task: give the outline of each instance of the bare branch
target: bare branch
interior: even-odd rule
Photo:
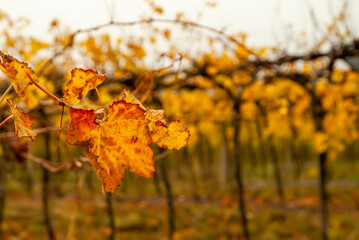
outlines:
[[[32,130],[37,134],[39,134],[51,132],[58,132],[59,130],[59,128],[53,127],[47,127],[43,128],[37,129]],[[2,141],[6,141],[10,139],[15,138],[17,137],[15,133],[13,132],[7,132],[5,133],[1,133],[0,136],[0,142]]]
[[[55,173],[63,171],[68,169],[70,170],[75,168],[79,168],[83,167],[83,163],[82,163],[81,159],[77,160],[75,160],[72,162],[66,163],[56,164],[45,159],[40,158],[32,155],[28,153],[24,153],[20,155],[27,159],[40,165],[51,172]]]
[[[11,116],[8,116],[5,120],[0,123],[0,127],[6,123],[6,122],[12,118],[13,118],[13,115],[9,115]]]
[[[154,157],[155,162],[156,161],[164,158],[168,156],[172,151],[173,150],[167,150],[163,152],[155,156]]]
[[[4,100],[7,95],[11,90],[13,86],[13,84],[10,84],[6,91],[4,93],[1,97],[0,100],[0,104],[1,104],[3,100]]]
[[[146,19],[134,21],[124,22],[119,22],[111,21],[107,23],[101,24],[97,26],[84,29],[80,29],[74,32],[71,36],[67,44],[59,51],[54,54],[48,61],[43,64],[38,73],[40,76],[46,68],[58,57],[65,53],[67,49],[72,47],[76,36],[83,33],[87,33],[95,31],[106,28],[111,26],[126,27],[138,25],[142,25],[156,23],[160,23],[175,24],[185,26],[189,26],[204,30],[210,32],[217,34],[223,37],[228,41],[235,44],[237,46],[239,46],[246,50],[248,53],[256,57],[257,57],[255,53],[247,48],[243,43],[239,41],[234,37],[226,33],[222,30],[217,29],[209,26],[194,22],[177,19],[167,19],[150,18]],[[236,51],[236,47],[232,50]]]

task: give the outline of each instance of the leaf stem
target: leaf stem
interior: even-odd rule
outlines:
[[[46,94],[54,100],[57,104],[62,105],[63,103],[60,99],[50,92],[40,85],[34,81],[30,75],[26,72],[26,74],[33,84]]]
[[[102,101],[97,87],[95,89],[98,96],[99,101],[102,107],[103,110],[104,108],[104,106]]]
[[[0,105],[2,102],[10,91],[12,89],[13,85],[14,84],[10,84],[6,91],[4,93],[1,97],[0,100]]]
[[[98,98],[104,113],[104,116],[102,120],[105,120],[107,117],[106,110],[105,109],[102,101],[97,87],[95,89],[98,96]]]
[[[9,120],[14,117],[12,116],[14,115],[11,115],[7,117],[4,121],[0,123],[0,127],[2,127],[2,125],[3,125]]]
[[[58,162],[59,153],[58,148],[61,134],[63,121],[64,109],[65,105],[62,105],[61,117],[60,121],[60,125],[57,137],[56,144],[56,162]]]

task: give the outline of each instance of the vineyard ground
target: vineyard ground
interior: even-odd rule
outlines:
[[[251,233],[254,239],[320,239],[320,218],[318,209],[317,186],[315,164],[310,164],[304,169],[302,178],[298,180],[294,179],[289,174],[284,174],[285,190],[285,205],[281,204],[275,196],[276,192],[273,179],[263,180],[255,170],[252,175],[246,169],[246,200]],[[189,182],[175,177],[171,178],[175,196],[176,230],[175,239],[236,239],[237,234],[242,230],[238,221],[237,196],[233,182],[233,189],[220,189],[215,186],[212,181],[200,183],[195,197],[189,189]],[[74,178],[74,173],[70,172],[64,176],[52,176],[53,184],[58,186],[59,182],[69,182],[61,186],[61,190],[55,186],[50,196],[50,206],[54,230],[58,239],[104,239],[110,235],[111,231],[107,214],[105,196],[100,193],[100,184],[93,175],[93,189],[88,188],[85,178],[78,174],[77,193],[76,188],[69,180]],[[116,239],[167,239],[167,215],[165,194],[157,194],[154,181],[129,175],[126,183],[116,193],[113,198],[116,226]],[[329,207],[330,215],[330,239],[359,239],[359,185],[358,164],[348,161],[330,163],[329,169],[336,168],[336,173],[332,175],[328,187],[330,195]],[[46,231],[42,222],[41,195],[41,184],[36,185],[31,194],[26,192],[26,185],[15,176],[8,178],[8,192],[5,211],[5,220],[2,227],[7,239],[47,239]]]

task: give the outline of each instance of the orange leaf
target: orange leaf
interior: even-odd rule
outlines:
[[[90,135],[91,130],[95,129],[98,125],[95,121],[97,117],[97,115],[98,114],[94,113],[94,110],[90,110],[78,109],[70,108],[70,111],[71,121],[68,129],[68,133],[66,138],[66,142],[73,145],[84,147],[89,147],[91,138],[91,133]]]
[[[135,173],[143,177],[152,178],[153,172],[155,171],[153,157],[153,149],[150,147],[151,139],[146,128],[148,121],[145,117],[144,112],[137,104],[126,103],[125,101],[119,101],[113,103],[110,108],[109,115],[107,121],[101,124],[95,129],[91,131],[92,140],[90,149],[87,155],[91,160],[90,160],[102,183],[104,192],[114,192],[124,176],[125,167],[128,167],[130,171]]]
[[[132,172],[144,177],[151,178],[155,170],[153,157],[154,153],[150,145],[152,142],[169,149],[178,149],[186,145],[188,142],[190,134],[186,126],[179,121],[172,121],[167,128],[164,110],[156,110],[146,109],[130,92],[125,90],[123,100],[114,102],[110,107],[108,118],[100,124],[95,124],[96,116],[94,110],[82,110],[70,109],[71,121],[67,138],[67,143],[91,148],[85,153],[96,172],[102,184],[103,192],[114,192],[120,184],[124,176],[126,166]]]
[[[163,148],[163,147],[169,149],[177,149],[177,150],[183,147],[187,144],[189,140],[190,134],[186,126],[178,120],[172,120],[168,126],[168,127],[163,124],[162,122],[158,121],[156,122],[155,126],[151,132],[151,136],[152,142],[156,144],[160,147]]]
[[[98,162],[99,158],[100,157],[88,151],[85,151],[85,155],[89,160],[100,180],[102,184],[102,188],[103,192],[115,192],[115,191],[120,183],[125,173],[125,168],[123,167],[119,169],[117,170],[119,171],[108,171],[103,164],[103,163]]]
[[[167,28],[166,30],[164,30],[163,34],[166,39],[169,40],[170,38],[170,32]]]
[[[32,141],[34,141],[36,134],[36,133],[32,131],[32,123],[29,115],[25,113],[22,112],[17,106],[13,104],[11,99],[7,99],[8,103],[10,106],[14,121],[15,127],[15,132],[18,137],[27,137]]]
[[[8,78],[13,85],[15,89],[15,90],[20,97],[25,97],[25,91],[28,85],[31,85],[32,83],[25,73],[27,73],[34,79],[36,79],[36,76],[34,72],[27,64],[28,63],[20,62],[12,56],[4,54],[1,54],[0,69]]]
[[[163,12],[163,9],[159,7],[157,7],[153,10],[156,12],[160,14],[164,13]]]
[[[64,93],[64,98],[66,102],[70,105],[74,105],[80,102],[90,90],[94,89],[106,79],[106,75],[100,75],[95,71],[88,69],[90,70],[78,69],[80,68],[76,68],[71,71],[72,76],[71,80],[66,84],[67,88],[67,89]]]

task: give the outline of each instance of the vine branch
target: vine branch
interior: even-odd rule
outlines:
[[[21,154],[21,156],[27,159],[40,165],[44,168],[51,172],[55,173],[63,171],[69,169],[77,168],[81,168],[83,165],[82,161],[81,159],[66,163],[58,164],[53,163],[45,159],[40,158],[32,155],[28,153],[25,153]]]
[[[242,42],[238,41],[235,37],[228,34],[222,30],[217,29],[213,27],[191,21],[182,20],[178,19],[169,19],[151,18],[146,19],[138,20],[135,21],[121,22],[112,21],[92,27],[83,29],[80,29],[76,31],[71,35],[69,40],[67,44],[60,50],[53,55],[48,61],[44,63],[40,69],[38,74],[41,75],[46,68],[48,66],[59,56],[61,56],[67,49],[72,47],[76,36],[83,33],[87,33],[99,30],[110,26],[127,27],[131,26],[158,23],[177,24],[175,25],[189,26],[200,29],[217,34],[222,36],[230,42],[244,49],[247,53],[252,55],[257,58],[257,55],[252,51],[247,48]]]

